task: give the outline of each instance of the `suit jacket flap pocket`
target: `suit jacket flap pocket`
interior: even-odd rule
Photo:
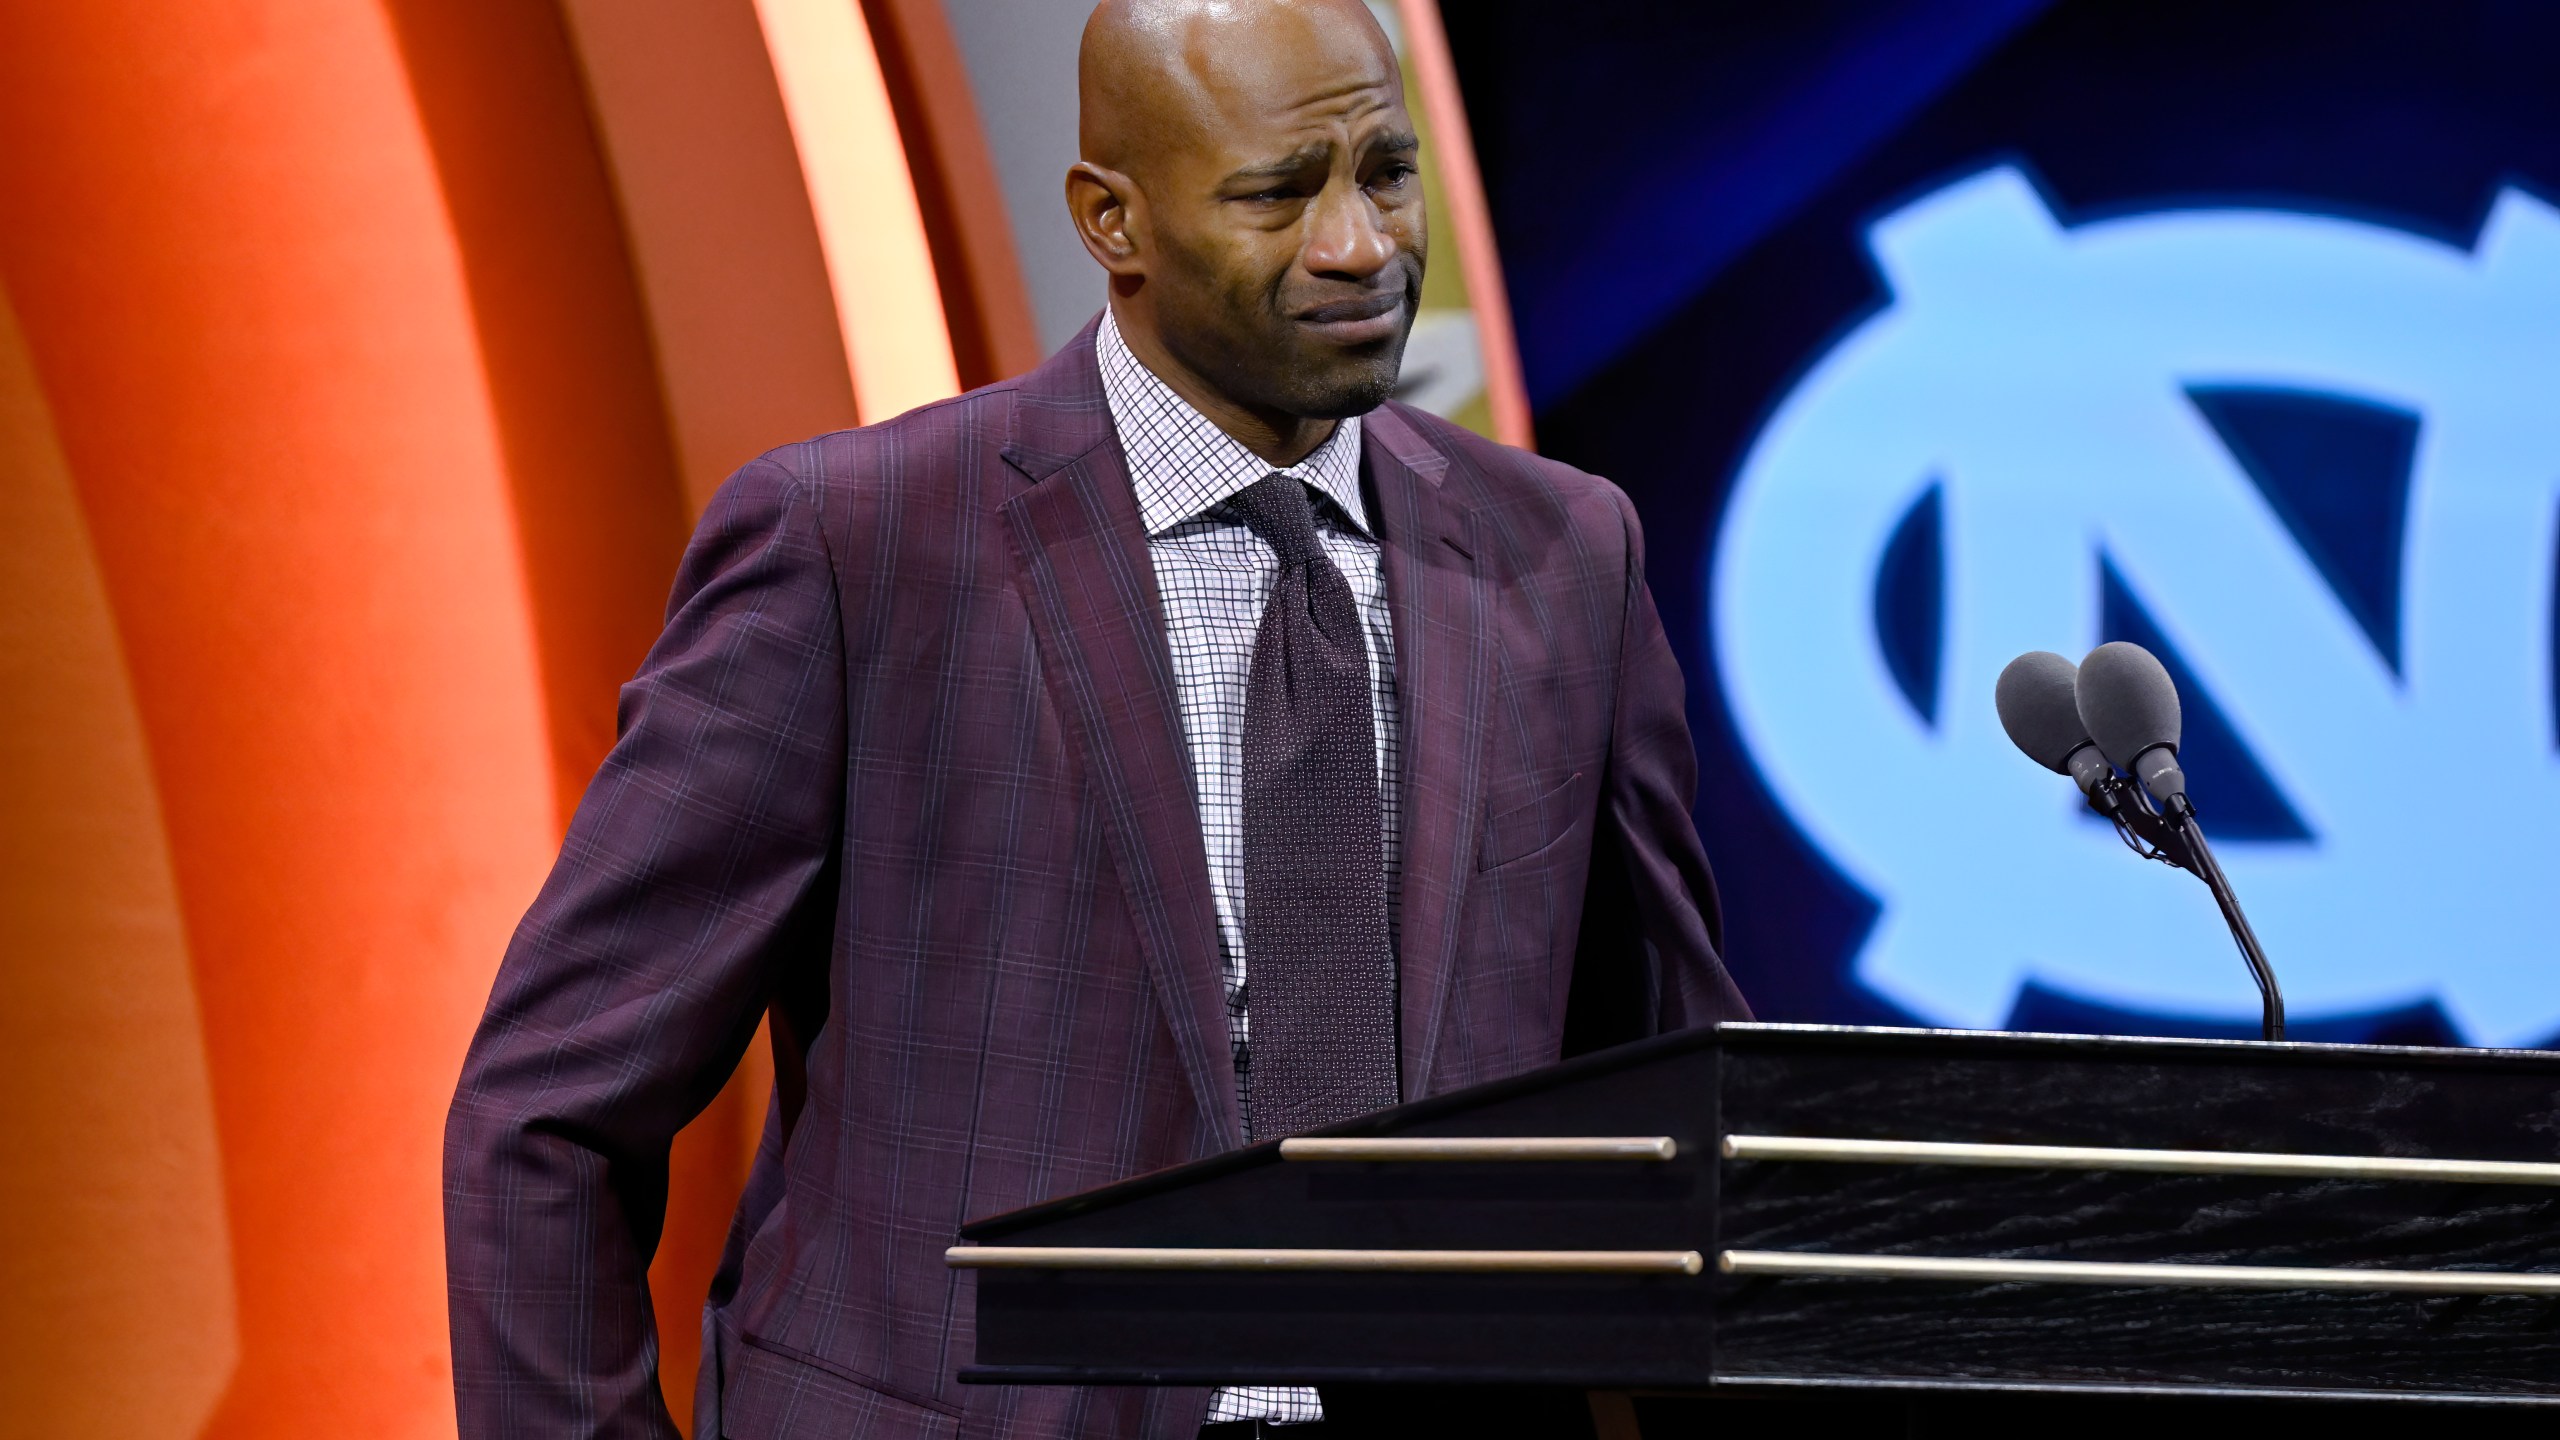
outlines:
[[[1479,870],[1490,869],[1541,850],[1561,837],[1586,807],[1582,772],[1575,772],[1536,798],[1496,814],[1488,822],[1479,860]]]

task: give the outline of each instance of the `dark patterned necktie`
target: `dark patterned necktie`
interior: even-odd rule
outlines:
[[[1279,556],[1278,578],[1259,626],[1250,669],[1242,741],[1243,926],[1249,1018],[1247,1120],[1254,1139],[1277,1139],[1398,1102],[1395,973],[1387,920],[1371,681],[1364,633],[1351,587],[1318,543],[1311,497],[1302,480],[1275,473],[1237,494],[1230,503]]]

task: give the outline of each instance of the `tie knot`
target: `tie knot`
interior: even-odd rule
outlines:
[[[1304,481],[1276,471],[1233,495],[1232,502],[1249,528],[1272,546],[1284,568],[1304,564],[1319,553],[1312,498]]]

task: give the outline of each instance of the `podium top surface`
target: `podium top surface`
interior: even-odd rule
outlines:
[[[1708,1051],[1853,1056],[2076,1061],[2100,1060],[2174,1065],[2183,1062],[2287,1071],[2358,1069],[2546,1074],[2560,1084],[2560,1051],[2353,1045],[2307,1042],[2087,1035],[1751,1022],[1727,1022],[1630,1043],[1500,1080],[1410,1102],[1308,1133],[1324,1138],[1391,1134],[1457,1117],[1491,1104]],[[969,1222],[959,1232],[966,1241],[984,1242],[1063,1219],[1275,1162],[1280,1141],[1270,1140]]]

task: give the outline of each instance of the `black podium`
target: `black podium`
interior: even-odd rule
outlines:
[[[977,1271],[977,1360],[961,1378],[989,1383],[1499,1385],[1718,1395],[2016,1392],[2560,1404],[2560,1054],[1741,1024],[1659,1038],[970,1224],[951,1263]]]

